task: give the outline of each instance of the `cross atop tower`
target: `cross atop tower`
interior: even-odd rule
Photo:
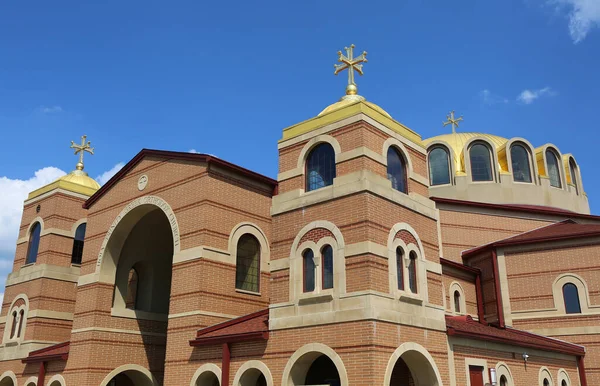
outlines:
[[[456,112],[453,110],[448,114],[446,122],[442,122],[444,127],[450,124],[452,125],[452,132],[456,134],[456,128],[460,127],[459,126],[459,121],[463,121],[463,117],[455,118],[454,113]]]
[[[360,76],[364,74],[362,69],[363,65],[362,63],[367,62],[367,57],[366,59],[367,52],[365,51],[360,55],[354,59],[353,55],[354,43],[349,47],[345,47],[346,54],[344,55],[342,51],[338,51],[339,58],[337,60],[343,64],[334,64],[335,69],[334,74],[336,75],[345,70],[348,69],[348,85],[346,89],[346,95],[356,95],[358,90],[354,81],[354,71],[358,72]]]
[[[72,140],[70,148],[75,149],[74,155],[79,154],[79,161],[76,166],[76,170],[83,171],[84,167],[83,161],[84,153],[87,152],[93,155],[95,150],[91,146],[91,141],[86,141],[87,135],[82,135],[82,141],[81,145],[77,145]]]

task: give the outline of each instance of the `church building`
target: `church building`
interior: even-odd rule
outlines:
[[[352,45],[339,54],[335,72],[348,71],[347,94],[312,118],[283,129],[279,143],[279,170],[276,180],[211,155],[143,149],[101,188],[84,170],[83,153],[93,151],[84,135],[82,143],[70,145],[80,157],[75,170],[56,181],[30,193],[24,204],[13,268],[8,277],[0,317],[0,386],[482,386],[600,386],[600,225],[600,216],[591,215],[577,159],[552,144],[532,144],[525,138],[507,138],[481,133],[456,131],[461,120],[451,112],[446,122],[453,132],[425,139],[358,94],[354,73],[362,74],[367,52],[354,56]]]

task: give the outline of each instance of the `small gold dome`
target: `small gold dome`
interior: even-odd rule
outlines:
[[[95,180],[87,175],[88,174],[80,170],[75,170],[67,174],[59,179],[59,180],[68,182],[82,186],[88,188],[98,190],[100,187],[99,183]]]
[[[390,114],[386,112],[383,108],[373,103],[366,101],[364,97],[358,95],[354,95],[350,94],[343,97],[337,102],[330,105],[320,112],[317,116],[321,116],[337,110],[355,103],[362,102],[373,109],[389,118],[392,118]]]

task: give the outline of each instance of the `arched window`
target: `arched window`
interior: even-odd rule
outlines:
[[[387,154],[387,177],[391,182],[393,188],[406,194],[408,190],[407,181],[407,177],[406,162],[404,158],[396,148],[392,146],[389,146]]]
[[[563,380],[562,379],[561,386],[568,386],[567,381]]]
[[[454,292],[454,309],[456,313],[460,313],[461,311],[460,307],[461,299],[460,291],[456,290]]]
[[[333,263],[333,249],[330,245],[326,245],[321,249],[322,257],[322,289],[330,289],[334,287],[333,276],[334,278],[333,268],[334,264]]]
[[[503,374],[500,378],[500,386],[508,386],[508,382],[506,377]]]
[[[402,248],[398,247],[397,246],[396,253],[396,257],[398,285],[398,289],[400,290],[404,290],[404,271],[403,267],[404,261],[404,252]]]
[[[411,251],[409,255],[409,264],[408,269],[409,283],[409,287],[411,292],[416,294],[417,292],[417,280],[416,263],[417,257],[415,252]]]
[[[137,309],[137,294],[138,290],[139,278],[138,273],[136,269],[132,267],[129,272],[127,288],[127,295],[125,301],[127,309]]]
[[[571,178],[571,183],[575,186],[576,194],[578,194],[579,186],[578,188],[577,173],[577,166],[573,158],[569,158],[569,170]]]
[[[31,229],[26,260],[26,264],[36,263],[38,253],[40,238],[41,230],[41,226],[39,222],[36,222]]]
[[[25,313],[24,309],[21,309],[19,313],[19,322],[17,334],[17,338],[21,337],[22,328],[24,319],[24,315]]]
[[[429,170],[430,182],[432,186],[435,185],[449,184],[451,180],[450,179],[451,170],[450,165],[450,159],[448,151],[442,147],[434,147],[429,153],[428,161],[429,163]]]
[[[12,316],[12,324],[11,328],[10,339],[13,339],[15,336],[18,319],[18,316],[17,311],[13,311]]]
[[[521,182],[532,183],[532,177],[529,153],[524,146],[519,144],[515,144],[511,146],[511,159],[512,163],[513,177],[514,181]]]
[[[545,151],[547,163],[547,174],[550,180],[550,185],[554,187],[560,188],[562,187],[561,178],[558,159],[554,152],[549,149]]]
[[[544,378],[543,382],[543,386],[550,386],[550,383],[548,379],[546,378]]]
[[[86,223],[82,223],[77,227],[73,244],[72,254],[72,258],[71,263],[74,264],[81,264],[83,251],[85,234],[86,230]]]
[[[493,177],[491,157],[490,149],[485,145],[481,143],[476,143],[469,149],[471,167],[472,181],[492,181]]]
[[[311,249],[308,249],[303,252],[303,284],[304,292],[311,292],[315,290],[315,271],[314,254]]]
[[[306,161],[306,191],[310,191],[324,187],[329,186],[333,184],[333,180],[336,176],[335,153],[333,147],[327,143],[321,143],[311,150]]]
[[[565,306],[565,310],[567,314],[581,313],[580,299],[579,299],[577,287],[573,283],[568,283],[563,286],[563,295]]]
[[[236,274],[236,289],[255,292],[259,292],[260,264],[260,245],[258,240],[252,234],[244,234],[239,238],[237,245]]]

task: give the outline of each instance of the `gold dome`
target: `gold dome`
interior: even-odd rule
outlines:
[[[89,197],[93,195],[101,186],[95,180],[88,176],[88,174],[81,170],[75,170],[67,174],[59,178],[59,179],[34,191],[29,194],[27,199],[29,200],[54,190],[59,189],[83,195]]]
[[[330,105],[320,112],[317,116],[322,116],[329,113],[350,105],[360,102],[362,102],[373,109],[389,118],[392,118],[390,114],[386,112],[383,108],[373,103],[366,101],[364,97],[357,95],[348,94],[340,99],[339,101]]]
[[[98,182],[92,178],[88,176],[88,174],[80,170],[76,170],[58,179],[61,181],[64,181],[78,185],[87,188],[97,190],[101,187]]]

